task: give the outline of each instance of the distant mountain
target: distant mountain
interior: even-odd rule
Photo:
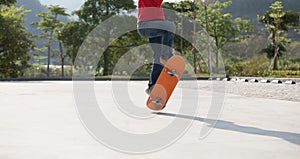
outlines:
[[[232,0],[232,5],[224,11],[231,13],[234,17],[240,17],[253,21],[257,21],[257,15],[263,15],[265,11],[270,9],[269,6],[272,6],[270,5],[278,0]],[[282,9],[287,10],[292,10],[298,12],[300,12],[300,5],[299,0],[280,0],[282,3],[284,8]],[[222,2],[229,1],[227,0],[219,0]]]
[[[25,16],[25,21],[24,25],[28,32],[30,32],[36,35],[41,33],[42,32],[37,29],[32,27],[31,24],[33,22],[38,22],[40,18],[35,15],[39,13],[46,12],[48,10],[46,6],[42,5],[39,0],[18,0],[16,6],[18,6],[18,7],[23,5],[25,10],[32,10],[26,15]]]
[[[232,0],[232,5],[224,11],[232,14],[234,18],[239,17],[249,20],[254,24],[258,26],[258,30],[260,30],[263,26],[263,25],[259,23],[257,19],[258,15],[263,15],[266,11],[271,9],[269,8],[272,4],[278,0]],[[300,5],[299,0],[280,0],[282,3],[284,8],[282,9],[287,11],[290,10],[298,12],[300,12]],[[290,30],[289,32],[289,36],[288,37],[294,40],[300,41],[300,35],[294,32],[294,30]],[[219,0],[222,2],[229,1],[227,0]]]
[[[32,33],[34,35],[39,35],[43,32],[42,31],[30,25],[34,22],[39,22],[40,20],[40,19],[37,15],[37,14],[45,12],[49,11],[48,10],[47,6],[41,4],[39,0],[17,0],[17,4],[16,5],[17,7],[24,6],[24,9],[27,10],[32,10],[24,17],[25,19],[24,26],[28,32]],[[36,43],[36,47],[40,48],[44,46],[44,40],[38,40]],[[68,22],[69,20],[68,18],[64,17],[60,17],[59,19],[64,22]],[[54,62],[58,60],[55,58],[53,58],[52,62]],[[41,55],[46,56],[47,54],[46,52]],[[54,49],[57,48],[56,44],[55,46],[54,44]],[[32,61],[33,61],[33,59],[29,60]]]

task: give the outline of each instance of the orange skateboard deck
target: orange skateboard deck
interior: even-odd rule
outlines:
[[[179,80],[180,80],[181,76],[185,69],[185,61],[181,56],[175,55],[170,58],[165,65],[150,95],[146,103],[147,107],[152,110],[163,110],[166,105]]]

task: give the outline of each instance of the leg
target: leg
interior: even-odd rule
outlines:
[[[152,89],[156,82],[164,66],[160,63],[160,60],[162,52],[162,48],[161,44],[163,39],[161,38],[163,37],[157,36],[159,37],[149,38],[149,42],[153,51],[153,60],[152,69],[150,75],[149,83],[148,84],[148,88],[151,89]]]
[[[154,86],[163,68],[163,65],[161,64],[161,60],[166,61],[171,57],[173,56],[173,47],[176,27],[174,23],[166,21],[149,21],[138,25],[138,31],[141,36],[149,38],[149,42],[153,51],[153,63],[150,77],[148,85],[150,90]]]
[[[174,40],[176,29],[176,27],[174,23],[169,21],[147,21],[149,22],[145,22],[138,24],[138,31],[141,36],[148,38],[155,38],[159,36],[162,38],[161,41],[156,41],[153,43],[160,44],[161,44],[161,49],[159,55],[161,55],[162,59],[166,61],[172,56],[173,56],[173,50]],[[150,42],[151,44],[151,40],[149,40]]]
[[[160,30],[162,36],[155,37],[153,38],[149,38],[149,42],[154,53],[153,58],[153,62],[150,78],[148,85],[150,90],[155,84],[164,66],[163,66],[165,62],[161,63],[163,62],[160,60],[166,61],[171,57],[173,56],[173,50],[174,39],[175,35],[173,33],[162,30]]]
[[[173,56],[173,52],[172,48],[173,50],[174,40],[175,34],[167,31],[164,31],[162,38],[162,52],[161,56],[163,60],[167,61],[169,58]]]

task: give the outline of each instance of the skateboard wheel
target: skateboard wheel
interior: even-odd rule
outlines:
[[[152,110],[161,110],[165,107],[167,96],[166,90],[165,89],[162,85],[158,84],[156,84],[153,89],[147,102],[147,106]]]

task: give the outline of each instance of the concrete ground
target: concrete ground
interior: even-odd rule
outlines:
[[[179,109],[180,85],[176,90],[167,106],[161,113],[153,114],[149,111],[154,117],[142,120],[125,115],[116,106],[116,101],[113,97],[111,82],[95,82],[94,89],[96,98],[106,117],[113,125],[123,130],[134,133],[143,133],[159,131],[176,119],[180,121],[193,121],[188,130],[175,142],[162,149],[151,153],[134,155],[113,150],[102,144],[92,137],[80,120],[74,99],[72,82],[1,82],[0,87],[0,159],[124,159],[130,158],[152,159],[156,158],[173,159],[192,159],[196,158],[209,159],[254,159],[280,159],[284,158],[299,159],[300,153],[300,103],[291,101],[248,97],[230,94],[226,94],[220,118],[210,133],[199,140],[201,127],[206,124],[206,113],[209,109],[211,101],[211,92],[199,90],[199,110],[195,117],[185,114],[177,114]],[[145,103],[147,97],[144,92],[146,82],[129,82],[130,87],[127,91],[134,105],[146,110]],[[192,101],[195,96],[187,96],[188,100]],[[202,85],[201,80],[197,84]],[[189,103],[183,106],[189,107]],[[193,90],[197,89],[187,88]]]

